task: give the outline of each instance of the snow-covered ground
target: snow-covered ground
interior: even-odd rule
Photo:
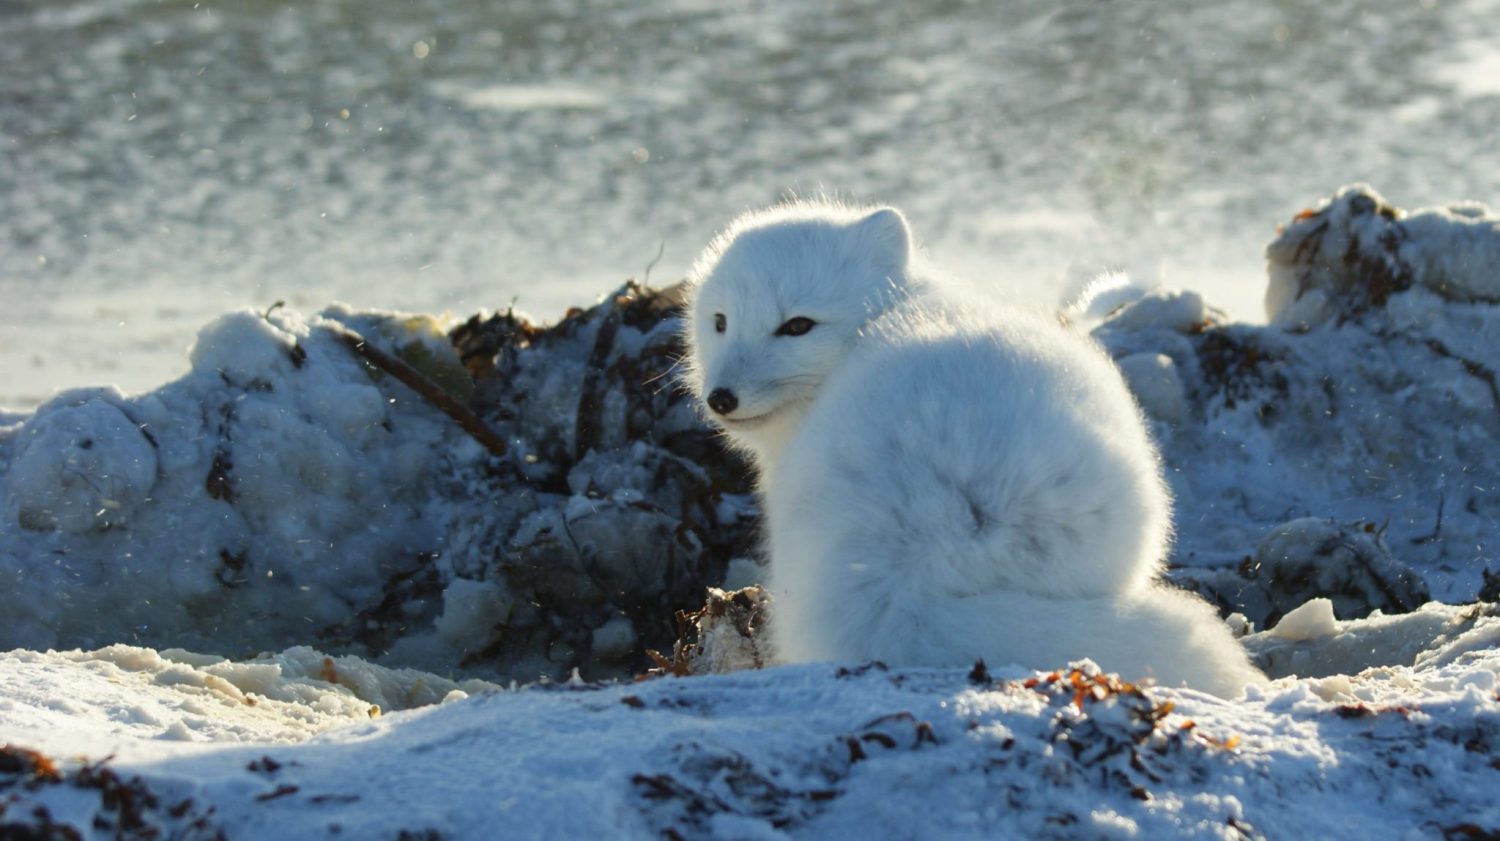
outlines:
[[[134,397],[107,388],[65,392],[32,412],[0,413],[0,650],[0,721],[0,830],[68,826],[93,837],[553,837],[568,832],[634,836],[1251,837],[1483,837],[1500,829],[1500,621],[1491,556],[1500,540],[1500,364],[1496,217],[1475,204],[1406,214],[1357,185],[1296,216],[1271,245],[1270,325],[1232,324],[1194,292],[1115,290],[1084,318],[1121,365],[1160,438],[1178,509],[1172,578],[1217,600],[1276,683],[1231,703],[1188,690],[1135,686],[1061,663],[1056,678],[992,664],[973,673],[827,664],[633,681],[680,633],[672,612],[701,604],[704,585],[753,583],[756,507],[740,462],[722,450],[669,380],[678,345],[672,294],[629,287],[546,328],[503,312],[456,324],[424,316],[347,310],[231,312],[203,327],[183,378]],[[500,436],[486,444],[348,345],[348,330],[423,373]]]
[[[1437,665],[1375,669],[1354,677],[1284,680],[1233,704],[1189,690],[1137,689],[1083,670],[1035,676],[821,664],[603,686],[575,683],[447,695],[442,704],[376,716],[331,664],[320,672],[299,655],[263,663],[202,665],[199,657],[118,647],[91,654],[0,654],[0,740],[40,750],[45,758],[0,748],[0,828],[70,825],[96,837],[244,838],[871,837],[1253,838],[1483,837],[1500,823],[1494,791],[1500,772],[1499,617],[1489,616],[1488,647]]]

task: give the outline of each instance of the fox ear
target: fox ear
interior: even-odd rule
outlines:
[[[879,266],[892,269],[905,269],[911,252],[911,235],[904,216],[896,209],[887,207],[875,210],[855,223],[852,228],[860,237],[862,250],[873,258]]]

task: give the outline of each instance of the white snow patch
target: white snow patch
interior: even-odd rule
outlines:
[[[1178,423],[1186,418],[1189,411],[1184,384],[1171,357],[1160,353],[1145,352],[1126,356],[1116,361],[1119,368],[1136,399],[1149,416],[1170,423]]]
[[[1396,837],[1464,824],[1494,826],[1500,819],[1489,760],[1500,733],[1500,700],[1493,694],[1500,654],[1492,649],[1457,664],[1389,668],[1327,680],[1283,680],[1232,703],[1188,690],[1076,690],[1070,678],[1007,672],[1007,679],[972,681],[963,671],[810,665],[635,684],[445,694],[448,704],[375,717],[328,699],[346,697],[341,688],[302,678],[283,682],[289,701],[251,694],[257,703],[234,702],[186,685],[161,686],[123,669],[111,679],[88,667],[95,654],[16,652],[0,660],[0,742],[38,749],[57,758],[64,774],[112,753],[108,767],[180,802],[189,799],[229,836],[323,837],[336,824],[346,837],[432,831],[453,839],[485,838],[504,825],[510,837],[654,837],[668,830],[690,837],[880,837],[907,832],[932,837],[1222,837],[1230,826],[1249,836]],[[100,805],[65,785],[12,790],[21,805],[44,805],[54,819],[86,827]],[[82,713],[63,719],[43,701],[65,693],[89,711],[127,697],[166,725]],[[148,653],[115,650],[108,659],[159,669]],[[207,698],[210,715],[182,713],[183,697]],[[163,810],[146,815],[160,827],[180,826]]]
[[[1332,635],[1338,633],[1338,623],[1335,617],[1332,600],[1323,598],[1314,598],[1286,614],[1268,633],[1281,639],[1300,642]]]
[[[1210,310],[1201,295],[1195,291],[1158,288],[1150,291],[1111,317],[1112,323],[1117,327],[1132,330],[1163,329],[1186,332],[1202,328],[1209,320]]]

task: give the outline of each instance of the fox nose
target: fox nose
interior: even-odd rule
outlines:
[[[734,411],[739,404],[736,395],[728,389],[720,387],[713,390],[708,396],[706,401],[709,407],[717,414],[726,415]]]

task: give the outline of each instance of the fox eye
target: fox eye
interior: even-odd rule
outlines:
[[[726,317],[721,313],[716,313],[714,316],[714,328],[716,332],[721,334],[725,332],[727,325]]]
[[[778,336],[800,336],[808,333],[818,323],[806,317],[795,317],[783,323],[774,333]]]

